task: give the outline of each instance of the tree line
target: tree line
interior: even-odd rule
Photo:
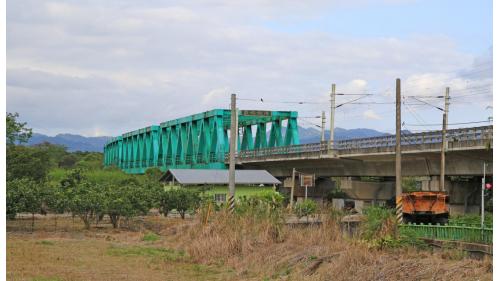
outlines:
[[[159,182],[162,172],[156,168],[150,169],[143,175],[128,175],[115,167],[104,168],[102,164],[102,153],[88,152],[67,152],[65,147],[46,143],[30,147],[22,144],[27,142],[31,136],[31,129],[27,128],[25,123],[17,122],[18,114],[7,113],[7,188],[6,192],[7,212],[7,219],[15,219],[18,213],[29,213],[32,217],[32,230],[35,222],[35,214],[43,214],[52,213],[56,214],[69,213],[81,219],[88,230],[93,221],[100,222],[107,214],[114,228],[119,227],[121,219],[147,214],[151,209],[155,208],[165,215],[176,209],[183,219],[188,211],[196,209],[203,198],[199,191],[186,189],[167,189]]]

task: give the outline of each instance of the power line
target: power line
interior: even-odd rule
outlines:
[[[262,99],[264,98],[257,99],[239,98],[237,98],[237,100],[248,101],[264,103],[273,103],[292,104],[325,104],[325,102],[318,102],[300,101],[269,101]]]
[[[421,102],[426,104],[437,109],[441,111],[443,111],[445,110],[437,106],[431,104],[425,101],[419,99],[415,97],[411,97],[414,99]]]
[[[306,119],[300,118],[302,117],[298,117],[299,119],[303,119],[303,121],[304,121],[309,124],[315,126],[319,128],[321,128],[321,126],[309,121]]]
[[[484,123],[488,123],[492,122],[489,120],[485,120],[487,121],[474,121],[468,122],[452,123],[447,124],[449,125],[458,125],[473,124]],[[405,124],[408,126],[440,126],[443,124]]]
[[[335,108],[338,108],[344,105],[349,104],[356,101],[366,97],[367,96],[363,96],[358,98],[357,98],[347,102],[345,102],[341,104],[335,106]]]

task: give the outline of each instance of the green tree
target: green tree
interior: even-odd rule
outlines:
[[[143,185],[135,179],[127,180],[118,185],[112,184],[107,185],[105,197],[106,206],[105,211],[109,216],[114,228],[118,228],[121,218],[125,217],[127,219],[135,216],[147,214],[151,208],[151,196],[147,187]]]
[[[21,207],[22,201],[21,203],[22,194],[20,188],[18,187],[20,179],[15,179],[17,180],[7,181],[6,186],[6,210],[7,218],[9,219],[13,219],[16,217],[17,213],[22,212],[22,205]]]
[[[162,211],[160,207],[161,202],[160,202],[163,195],[165,193],[163,183],[159,181],[163,173],[160,169],[156,168],[150,168],[145,171],[143,185],[144,191],[149,197],[148,201],[151,208],[158,208]],[[168,215],[168,210],[167,212],[165,215]]]
[[[47,192],[44,185],[31,179],[25,178],[20,179],[16,179],[7,182],[7,215],[11,217],[15,217],[15,213],[22,212],[30,213],[32,216],[32,220],[31,231],[33,231],[35,222],[35,214],[42,212],[42,207],[47,198]]]
[[[81,157],[79,161],[77,162],[76,166],[83,169],[88,170],[101,170],[103,167],[103,154],[98,152],[88,152],[84,153],[80,153]]]
[[[68,206],[69,204],[67,195],[65,191],[62,186],[58,185],[53,185],[51,186],[47,186],[47,191],[46,202],[45,202],[50,211],[55,214],[62,214],[68,210]],[[57,220],[58,216],[54,214],[55,230],[57,230]]]
[[[109,215],[113,228],[118,228],[121,216],[125,216],[131,214],[133,208],[128,198],[129,194],[126,194],[127,188],[121,188],[120,186],[108,185],[106,192],[106,213]]]
[[[9,145],[13,145],[17,143],[25,143],[31,138],[32,134],[32,129],[26,127],[27,123],[18,122],[17,119],[20,115],[17,113],[7,113],[6,118],[6,143]]]
[[[171,191],[174,193],[175,203],[176,207],[175,208],[179,213],[182,219],[184,219],[186,211],[190,210],[194,210],[198,205],[200,202],[200,197],[198,192],[193,190],[190,190],[186,188],[180,188]]]
[[[90,224],[93,219],[105,211],[105,188],[100,184],[91,183],[83,179],[81,181],[67,187],[66,193],[68,197],[68,208],[74,215],[79,216],[84,223],[86,229],[90,229]]]
[[[61,168],[74,168],[76,164],[79,159],[78,158],[75,154],[71,153],[64,155],[58,162],[58,166]]]
[[[50,168],[55,168],[59,166],[59,163],[63,157],[70,153],[66,152],[66,147],[61,145],[52,144],[47,142],[45,142],[32,146],[35,148],[39,150],[45,152],[48,158]]]
[[[177,201],[176,196],[178,194],[173,191],[175,190],[168,190],[160,193],[159,200],[159,212],[162,214],[166,217],[171,210],[175,209],[177,205]]]
[[[10,180],[24,178],[29,178],[38,181],[44,181],[50,168],[49,157],[47,151],[41,150],[36,148],[23,146],[13,146],[8,146],[6,153],[7,175],[7,180]]]
[[[156,167],[152,168],[148,168],[145,172],[146,181],[147,180],[153,182],[159,182],[164,173],[158,168]]]

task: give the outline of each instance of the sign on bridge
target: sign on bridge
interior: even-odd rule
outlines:
[[[241,110],[241,115],[246,116],[263,116],[270,117],[272,114],[272,112],[270,111],[250,110]]]
[[[313,174],[300,174],[300,183],[301,187],[313,187],[315,182],[315,175]]]

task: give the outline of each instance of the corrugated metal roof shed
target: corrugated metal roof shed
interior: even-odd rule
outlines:
[[[162,176],[161,181],[171,181],[172,177],[177,182],[184,185],[197,184],[228,184],[228,179],[229,177],[228,170],[214,169],[170,169]],[[265,170],[236,170],[235,172],[236,184],[240,185],[249,184],[280,184],[281,182]]]

